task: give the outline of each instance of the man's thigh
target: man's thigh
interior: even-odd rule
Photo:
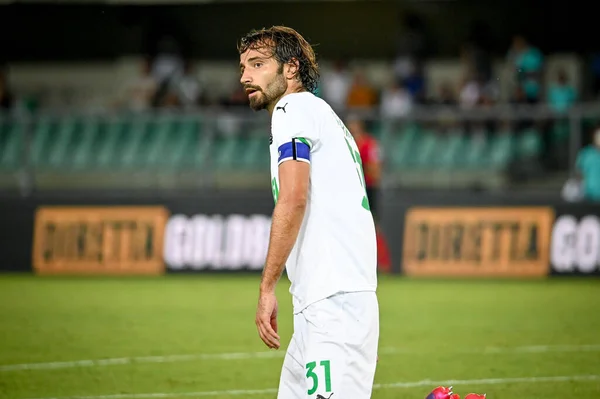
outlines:
[[[376,366],[379,331],[379,318],[377,302],[375,293],[364,292],[337,295],[310,306],[303,312],[306,322],[306,328],[303,345],[305,386],[305,399],[326,399],[334,395],[332,399],[370,399]]]
[[[294,334],[287,349],[281,372],[277,399],[306,399],[305,379],[303,362],[304,363],[301,353],[301,349],[296,339],[297,334],[295,331]]]

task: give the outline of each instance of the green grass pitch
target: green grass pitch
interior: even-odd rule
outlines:
[[[0,399],[85,397],[91,399],[213,398],[217,399],[274,398],[285,350],[269,351],[258,338],[254,322],[259,275],[184,275],[153,278],[79,278],[0,275]],[[380,356],[373,399],[423,398],[439,382],[454,380],[455,391],[463,396],[471,391],[488,393],[488,399],[542,399],[591,398],[600,396],[600,279],[552,279],[540,281],[491,280],[420,280],[386,276],[380,278],[379,296],[381,321]],[[280,334],[286,347],[291,334],[291,303],[287,278],[283,277],[278,290]]]

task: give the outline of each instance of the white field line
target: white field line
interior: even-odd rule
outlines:
[[[202,354],[190,354],[112,358],[100,359],[91,359],[68,361],[10,364],[0,365],[0,372],[6,372],[24,370],[41,370],[120,365],[147,363],[166,363],[185,362],[203,360],[236,360],[281,358],[285,357],[285,348],[275,351]],[[562,352],[593,352],[600,351],[600,344],[589,344],[587,345],[543,345],[508,347],[488,347],[476,349],[460,349],[448,351],[442,348],[438,350],[422,351],[407,349],[386,347],[379,350],[379,355],[412,354],[440,353],[471,354],[482,354],[539,353]]]
[[[573,376],[555,376],[533,377],[499,378],[472,379],[466,380],[425,380],[410,382],[401,382],[382,384],[374,384],[374,390],[383,389],[396,389],[422,387],[427,387],[432,389],[437,386],[453,386],[455,389],[461,385],[491,385],[524,383],[529,384],[549,382],[597,381],[600,381],[600,375],[577,375]],[[223,396],[273,394],[278,390],[274,388],[269,389],[249,390],[232,390],[168,393],[164,392],[132,394],[116,394],[89,396],[55,397],[37,398],[38,399],[155,399],[191,397]]]

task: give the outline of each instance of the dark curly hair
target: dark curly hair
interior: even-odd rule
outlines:
[[[319,77],[319,71],[315,53],[311,45],[298,32],[291,28],[283,26],[274,26],[267,29],[253,30],[242,37],[237,47],[240,55],[250,49],[258,50],[256,49],[268,48],[273,52],[269,55],[276,57],[275,58],[281,66],[286,63],[297,61],[299,65],[298,75],[303,86],[306,90],[314,93],[317,88]]]

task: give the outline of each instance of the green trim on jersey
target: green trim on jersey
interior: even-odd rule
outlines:
[[[305,144],[311,148],[312,146],[310,142],[310,141],[305,138],[301,137],[299,137],[295,138]]]

